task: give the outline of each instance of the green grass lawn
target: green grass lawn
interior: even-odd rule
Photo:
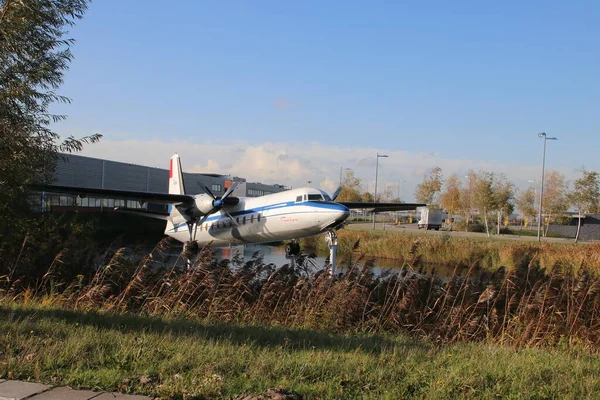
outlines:
[[[150,318],[139,315],[104,314],[55,308],[37,303],[26,305],[3,301],[0,307],[0,379],[27,379],[76,387],[146,394],[164,398],[198,399],[225,398],[247,392],[259,393],[278,386],[298,392],[306,398],[345,399],[365,398],[380,399],[421,398],[522,398],[535,399],[568,398],[575,399],[600,397],[600,358],[575,347],[546,349],[529,348],[521,349],[482,343],[455,344],[440,346],[403,336],[335,335],[323,332],[273,327],[204,324],[200,322]]]

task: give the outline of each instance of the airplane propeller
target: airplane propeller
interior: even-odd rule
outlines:
[[[230,188],[226,191],[222,197],[216,197],[209,188],[205,185],[205,189],[207,193],[213,200],[212,204],[214,208],[205,216],[207,216],[217,211],[221,210],[229,217],[233,224],[238,225],[235,220],[223,206],[234,206],[239,203],[239,199],[236,197],[229,197],[238,186],[238,182],[233,182]]]

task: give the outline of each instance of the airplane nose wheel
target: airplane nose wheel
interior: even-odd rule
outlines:
[[[330,264],[330,274],[333,276],[336,272],[337,255],[338,243],[338,238],[336,233],[334,229],[327,231],[325,239],[327,243],[330,250],[330,258],[329,256]]]

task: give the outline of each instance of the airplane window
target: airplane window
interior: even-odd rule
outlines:
[[[320,194],[309,194],[308,196],[308,200],[311,201],[322,201],[323,199],[322,195]]]
[[[243,222],[244,226],[246,222],[246,217],[244,215],[243,220],[242,224]]]
[[[258,214],[257,219],[258,222],[262,221],[261,220],[261,214]]]
[[[239,217],[236,217],[236,221],[239,225],[240,220],[239,222]]]
[[[308,200],[307,199],[307,195],[305,193],[304,197],[304,201]]]
[[[301,202],[302,200],[302,196],[297,196],[296,201],[297,202]]]
[[[252,215],[250,219],[250,222],[253,223],[254,221],[254,215]]]

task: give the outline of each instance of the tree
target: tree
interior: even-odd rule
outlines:
[[[361,181],[354,174],[353,170],[347,169],[345,175],[341,185],[342,189],[336,201],[351,202],[356,202],[361,201]]]
[[[473,206],[478,209],[479,213],[483,216],[487,235],[490,237],[488,218],[488,214],[490,211],[495,209],[497,200],[494,190],[494,182],[495,178],[494,173],[482,171],[475,175],[472,189],[473,191],[472,196]]]
[[[461,210],[461,182],[456,174],[451,174],[448,178],[445,184],[445,191],[441,193],[439,198],[441,207],[447,210],[450,218],[450,228],[452,231],[453,221],[453,216]]]
[[[374,202],[375,200],[373,194],[369,192],[365,192],[361,194],[360,202]]]
[[[521,211],[521,213],[531,220],[533,220],[533,217],[537,214],[535,194],[535,188],[529,187],[528,189],[522,192],[520,196],[516,200],[516,205],[517,209]]]
[[[0,5],[0,233],[5,232],[8,225],[27,213],[30,201],[24,184],[32,181],[41,182],[50,180],[53,176],[55,162],[60,152],[69,152],[81,150],[84,143],[97,142],[101,137],[97,134],[79,139],[70,136],[60,143],[60,135],[52,130],[51,124],[64,119],[65,115],[54,115],[49,112],[50,105],[55,102],[69,103],[69,99],[56,93],[63,81],[63,74],[72,58],[70,48],[74,43],[72,39],[65,39],[66,27],[73,26],[75,21],[82,18],[87,8],[88,0],[37,0],[33,1],[3,0]]]
[[[442,173],[442,168],[436,167],[428,174],[430,175],[425,175],[422,183],[418,184],[415,190],[415,197],[417,202],[424,203],[432,205],[436,205],[436,195],[441,191],[443,182]]]
[[[383,195],[378,194],[378,198],[377,201],[390,202],[391,202],[394,197],[394,187],[387,184],[386,183],[382,194]]]
[[[509,215],[514,211],[514,206],[513,202],[514,194],[514,185],[508,181],[506,177],[502,174],[494,177],[493,186],[492,185],[494,200],[494,209],[496,210],[498,219],[497,222],[497,234],[500,234],[501,218],[503,213]]]
[[[568,201],[578,210],[578,224],[575,242],[577,242],[580,234],[582,215],[589,212],[592,209],[596,207],[600,198],[600,189],[599,174],[594,171],[588,171],[582,166],[582,176],[574,181],[573,190],[568,195]]]
[[[564,216],[568,208],[568,203],[567,192],[568,184],[563,174],[562,174],[557,171],[552,171],[546,175],[543,196],[543,215],[546,215],[547,222],[543,231],[544,236],[546,236],[549,228],[550,223],[557,221]]]
[[[467,180],[467,184],[460,190],[460,209],[462,213],[465,217],[466,222],[465,227],[465,231],[468,231],[469,224],[469,220],[471,217],[474,202],[473,200],[474,188],[478,178],[477,174],[474,171],[470,170],[466,176]]]

